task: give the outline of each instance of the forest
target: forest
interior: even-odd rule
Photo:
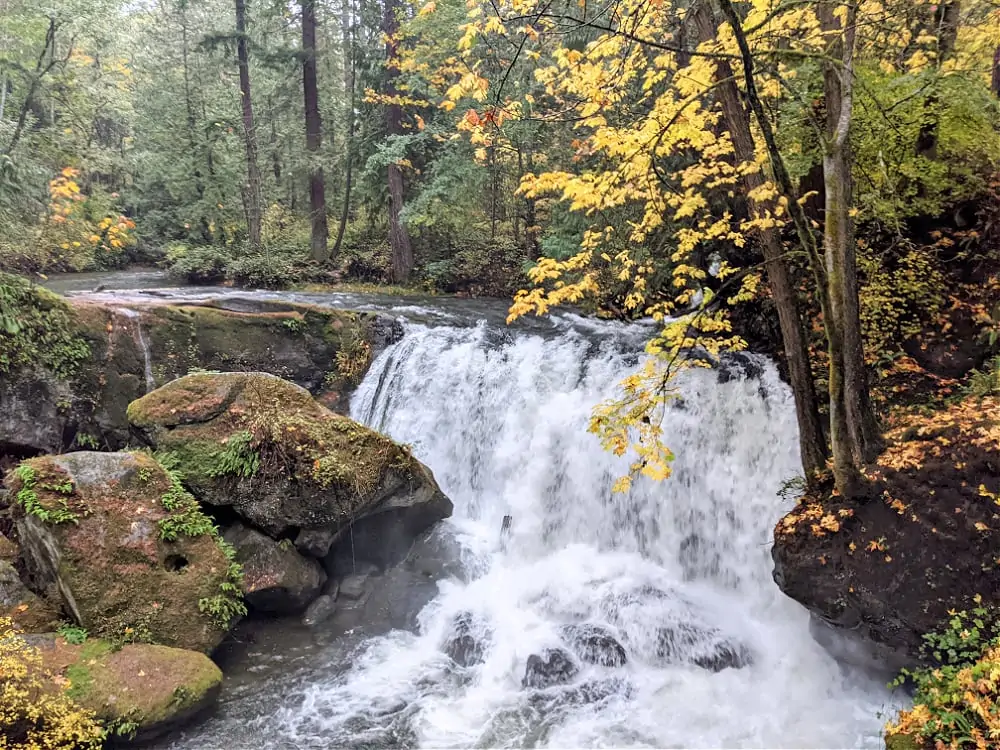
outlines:
[[[891,587],[852,557],[859,547],[890,565],[905,565],[874,507],[919,521],[933,494],[969,519],[971,534],[992,534],[1000,503],[993,415],[1000,388],[1000,2],[994,0],[28,0],[0,1],[0,376],[40,363],[58,374],[87,361],[59,311],[32,292],[52,275],[157,266],[179,284],[255,289],[342,290],[505,299],[510,322],[567,308],[604,320],[654,322],[642,365],[623,380],[614,398],[595,404],[588,426],[605,450],[629,462],[613,490],[627,494],[637,482],[670,480],[676,459],[669,426],[683,373],[747,351],[773,357],[793,397],[801,475],[782,488],[800,499],[775,530],[775,577],[783,591],[832,622],[845,611],[841,592],[818,604],[816,587],[793,574],[841,557],[834,578],[852,593],[866,574]],[[900,677],[918,696],[887,732],[895,748],[992,748],[1000,741],[998,627],[983,595],[996,579],[986,571],[924,609],[910,641],[865,618],[870,638],[913,654]],[[339,392],[364,376],[374,343],[338,337]],[[53,698],[54,736],[98,732]],[[901,530],[898,543],[917,558],[925,542]],[[7,653],[0,618],[0,667],[16,657]]]

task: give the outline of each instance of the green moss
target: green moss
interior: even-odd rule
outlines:
[[[68,693],[74,700],[96,713],[110,734],[124,737],[131,736],[145,728],[181,715],[202,705],[208,695],[221,684],[222,676],[218,668],[204,655],[184,650],[145,644],[129,645],[117,650],[104,641],[90,641],[78,652],[70,656],[63,673],[70,683]]]
[[[886,750],[923,750],[924,744],[915,738],[909,735],[898,734],[892,735],[888,734],[884,737],[885,741]]]
[[[91,356],[91,350],[86,341],[76,333],[70,308],[62,298],[20,277],[0,272],[0,374],[6,374],[23,368],[48,370],[64,380],[76,374],[83,362]]]

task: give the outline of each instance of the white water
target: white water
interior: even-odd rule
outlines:
[[[643,329],[561,316],[528,334],[488,326],[427,327],[409,324],[404,338],[379,356],[352,401],[353,416],[411,446],[455,503],[455,516],[442,526],[461,541],[467,581],[444,579],[438,597],[421,612],[419,630],[366,639],[361,632],[329,642],[318,651],[299,632],[280,633],[286,651],[269,657],[265,646],[250,647],[250,657],[275,663],[278,670],[265,679],[266,665],[252,666],[247,684],[230,687],[219,716],[170,745],[187,750],[215,748],[355,748],[578,747],[877,748],[890,697],[882,685],[841,669],[809,636],[807,612],[781,594],[771,579],[770,531],[785,509],[775,490],[798,471],[796,430],[790,394],[768,363],[761,378],[720,383],[716,371],[691,371],[682,384],[683,401],[667,415],[667,442],[677,455],[674,477],[662,484],[639,482],[628,496],[614,496],[609,488],[625,466],[603,451],[586,429],[592,405],[616,393],[617,384],[637,363]],[[576,621],[606,625],[625,646],[629,663],[619,668],[584,666],[571,685],[536,692],[520,686],[528,656],[560,644],[560,626]],[[457,614],[470,612],[487,647],[483,664],[460,668],[442,651]],[[691,663],[722,643],[741,645],[753,655],[750,667],[712,672]],[[682,630],[685,637],[671,656],[656,648],[662,629]],[[511,534],[502,547],[498,533],[505,514],[513,517]]]
[[[149,345],[142,327],[141,317],[140,313],[135,310],[128,308],[116,308],[117,311],[133,323],[135,330],[135,337],[138,344],[143,353],[144,359],[144,370],[146,389],[147,394],[156,388],[152,367],[151,351]]]
[[[409,328],[404,339],[379,357],[353,400],[353,416],[412,446],[456,504],[452,525],[471,555],[472,582],[443,582],[440,595],[421,615],[421,634],[397,633],[368,642],[345,675],[306,685],[300,699],[273,716],[278,734],[292,746],[551,747],[881,747],[879,716],[889,698],[881,686],[844,673],[807,633],[808,614],[781,594],[771,580],[770,533],[783,508],[775,489],[797,472],[795,423],[790,395],[769,365],[761,379],[720,384],[715,371],[690,372],[683,386],[684,404],[668,415],[667,440],[678,456],[673,478],[662,485],[639,483],[628,496],[614,496],[609,488],[623,467],[585,431],[590,411],[635,364],[616,351],[628,330],[610,325],[587,331],[566,323],[557,337],[499,334],[486,328]],[[581,621],[606,624],[616,632],[630,654],[625,668],[586,667],[574,682],[611,684],[596,701],[579,701],[579,693],[558,688],[534,695],[520,686],[528,656],[559,643],[559,625]],[[753,666],[714,673],[688,663],[668,663],[656,653],[656,629],[681,622],[704,633],[691,648],[696,651],[722,640],[744,644],[753,653]],[[490,644],[484,664],[458,671],[441,649],[456,614],[473,612]],[[502,517],[513,515],[512,535],[502,551],[497,539]]]

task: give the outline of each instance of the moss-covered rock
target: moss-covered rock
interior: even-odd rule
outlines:
[[[6,481],[16,502],[17,529],[25,557],[40,578],[39,585],[55,584],[66,612],[88,631],[118,642],[138,640],[210,652],[224,638],[235,616],[243,612],[238,589],[239,569],[231,560],[232,550],[222,543],[211,521],[200,511],[197,504],[153,458],[143,453],[78,453],[29,459],[9,474]]]
[[[452,512],[452,504],[441,492],[432,475],[404,446],[318,404],[305,389],[267,374],[218,374],[192,374],[162,387],[130,405],[128,414],[135,429],[149,444],[175,461],[191,491],[205,503],[233,507],[241,517],[275,538],[295,536],[300,551],[317,557],[325,555],[341,533],[352,527],[355,544],[387,563],[388,552],[405,552],[416,535]]]
[[[384,316],[304,305],[236,298],[192,305],[149,303],[118,307],[111,303],[82,299],[66,300],[18,279],[15,294],[4,295],[7,276],[0,275],[0,318],[27,322],[12,335],[0,323],[0,455],[11,452],[23,455],[80,448],[119,449],[128,443],[127,405],[153,388],[197,369],[228,371],[264,371],[284,377],[312,391],[333,409],[345,409],[349,394],[365,373],[374,353],[402,334],[397,323]]]
[[[80,706],[94,712],[113,739],[145,742],[182,727],[216,702],[221,688],[222,674],[217,666],[202,653],[148,644],[128,644],[116,650],[108,641],[89,639],[78,645],[69,644],[62,638],[46,636],[26,639],[41,652],[43,667],[67,689],[70,697]]]

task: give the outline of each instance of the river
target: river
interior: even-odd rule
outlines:
[[[348,632],[315,632],[291,623],[275,623],[223,656],[228,679],[219,711],[205,722],[159,746],[173,750],[432,747],[876,748],[892,699],[882,681],[841,667],[810,637],[807,612],[781,594],[771,579],[770,532],[790,503],[776,495],[781,483],[799,472],[792,396],[768,360],[750,360],[750,370],[695,370],[682,375],[680,396],[665,420],[666,440],[677,456],[673,478],[661,484],[639,481],[627,495],[614,495],[610,488],[627,464],[603,451],[586,429],[592,405],[615,394],[618,381],[638,367],[646,326],[591,321],[565,313],[507,328],[501,302],[188,289],[110,292],[115,299],[199,299],[220,295],[280,298],[389,312],[402,318],[406,335],[377,358],[352,400],[353,417],[411,446],[455,503],[455,515],[437,531],[458,549],[451,574],[441,580],[410,630],[358,627]],[[570,685],[532,691],[521,686],[528,656],[559,645],[564,625],[583,622],[604,625],[624,644],[629,659],[624,667],[585,666]],[[465,615],[484,650],[482,663],[460,668],[441,649],[457,617]],[[696,665],[699,657],[728,644],[748,656],[749,666],[714,672]],[[675,647],[664,650],[664,631],[685,634]],[[504,544],[499,532],[504,515],[513,519]]]

